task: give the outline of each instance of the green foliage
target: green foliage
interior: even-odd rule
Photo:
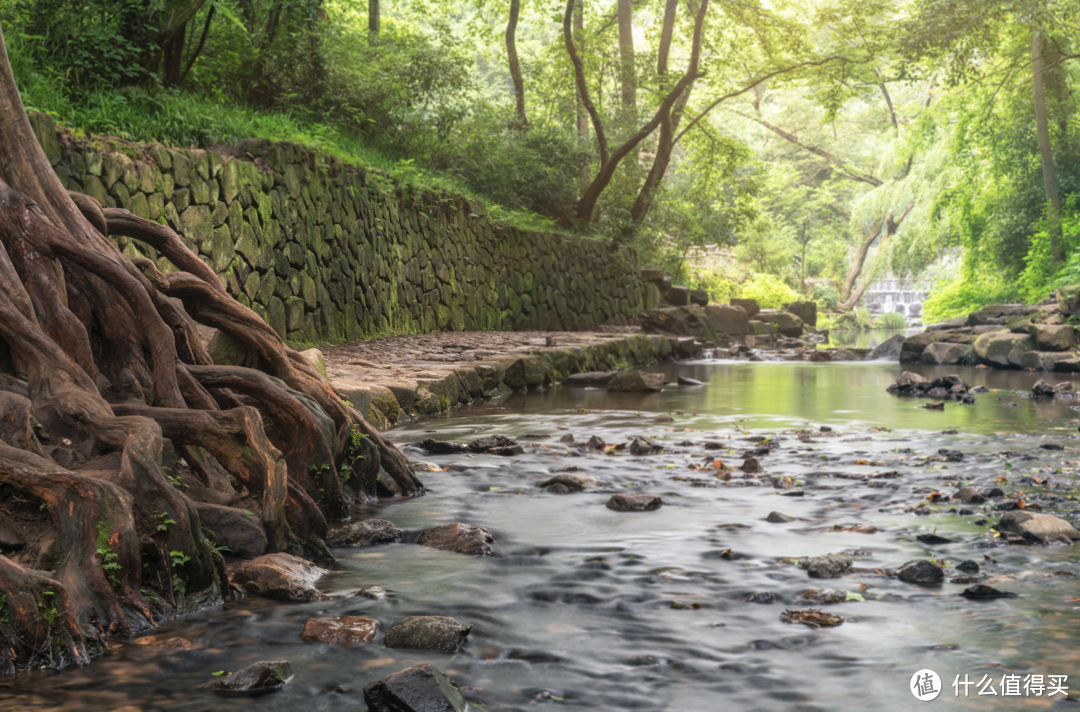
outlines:
[[[745,299],[755,299],[763,309],[780,309],[783,303],[801,300],[800,295],[780,278],[768,273],[753,274],[739,286],[737,297]]]
[[[161,532],[167,531],[170,524],[176,524],[176,521],[170,517],[167,513],[161,512],[157,512],[152,515],[153,519],[157,520],[156,527],[156,531]]]
[[[1020,286],[1000,273],[983,272],[979,275],[966,275],[962,273],[939,279],[934,285],[929,297],[923,304],[922,316],[924,321],[929,324],[967,315],[987,304],[996,303],[1007,303],[1017,300],[1020,295]]]
[[[820,310],[824,310],[831,311],[837,308],[839,297],[838,291],[832,285],[819,283],[813,285],[812,295],[811,298],[817,305]]]
[[[878,316],[875,322],[875,328],[893,330],[902,330],[908,327],[907,319],[902,314],[895,312],[885,312]]]
[[[101,564],[101,568],[105,573],[111,585],[115,587],[120,583],[116,574],[122,569],[118,561],[118,555],[112,548],[110,542],[110,534],[108,525],[103,518],[98,524],[98,533],[96,543],[96,553]]]

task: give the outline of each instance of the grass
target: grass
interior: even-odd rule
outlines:
[[[26,111],[40,111],[51,115],[55,121],[77,136],[90,134],[110,136],[133,142],[155,142],[175,147],[225,145],[253,137],[292,142],[318,150],[354,165],[386,174],[404,191],[411,193],[431,192],[441,195],[463,195],[470,199],[483,201],[489,215],[498,223],[523,229],[568,232],[550,219],[531,212],[504,208],[472,190],[454,175],[417,166],[413,160],[393,157],[370,145],[362,136],[319,121],[298,111],[258,109],[180,90],[160,90],[149,92],[136,88],[85,93],[76,100],[56,88],[49,79],[35,70],[13,50],[10,57]]]

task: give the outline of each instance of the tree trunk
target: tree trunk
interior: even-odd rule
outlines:
[[[636,82],[635,59],[631,0],[618,0],[617,9],[617,14],[619,34],[621,96],[623,106],[627,111],[631,120],[636,103]]]
[[[369,31],[371,34],[378,35],[380,31],[380,21],[381,23],[379,0],[368,0],[368,19]]]
[[[1036,32],[1032,39],[1033,96],[1035,109],[1038,144],[1040,153],[1050,228],[1051,252],[1055,262],[1060,262],[1062,258],[1060,247],[1061,230],[1060,217],[1061,209],[1055,165],[1050,138],[1044,88],[1044,64],[1045,38],[1041,32]]]
[[[104,210],[91,197],[69,195],[52,170],[26,118],[0,34],[0,349],[8,352],[2,383],[19,383],[18,407],[0,421],[0,483],[47,509],[57,533],[56,570],[47,576],[25,570],[0,556],[0,598],[9,604],[0,618],[0,672],[47,665],[55,667],[86,662],[85,643],[110,635],[130,635],[175,613],[219,600],[228,587],[222,560],[204,536],[196,508],[162,468],[163,435],[171,440],[190,466],[187,483],[235,494],[229,475],[255,499],[272,551],[293,551],[325,559],[327,520],[347,517],[349,500],[343,479],[361,500],[374,500],[382,482],[394,481],[394,492],[413,496],[424,491],[403,456],[332,390],[328,382],[253,312],[228,296],[219,279],[170,229],[121,210]],[[195,330],[196,321],[220,329],[247,348],[259,370],[215,366]],[[109,233],[147,242],[181,271],[163,275],[150,260],[128,260],[108,238]],[[51,457],[65,453],[64,467]]]
[[[868,281],[864,279],[856,287],[856,282],[862,274],[866,258],[870,248],[880,235],[879,249],[894,235],[915,204],[911,203],[902,210],[899,216],[894,217],[894,213],[890,212],[879,222],[858,247],[854,258],[846,276],[838,304],[838,311],[843,312],[849,311],[857,305],[869,285]]]
[[[519,63],[516,45],[516,30],[519,18],[520,8],[520,0],[511,0],[508,22],[505,35],[509,67],[514,87],[516,113],[518,126],[523,127],[528,124],[525,107],[524,84]]]
[[[579,140],[579,144],[583,147],[587,145],[589,137],[589,116],[579,93],[575,91],[575,99],[577,114],[577,133]],[[582,52],[586,51],[582,35],[584,30],[583,13],[583,3],[577,3],[574,8],[573,21],[573,33]],[[586,162],[582,167],[579,184],[579,195],[584,193],[591,181],[591,166]]]

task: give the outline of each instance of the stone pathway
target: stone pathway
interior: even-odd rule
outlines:
[[[450,332],[392,337],[354,342],[328,348],[324,354],[327,373],[335,388],[379,428],[391,427],[401,416],[434,413],[509,389],[544,387],[575,373],[644,366],[679,357],[688,357],[701,350],[693,338],[646,335],[634,327],[606,327],[604,332]]]

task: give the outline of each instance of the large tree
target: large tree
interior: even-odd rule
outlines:
[[[234,487],[246,489],[267,534],[270,549],[326,559],[327,520],[346,518],[352,498],[373,499],[381,490],[415,495],[423,491],[403,456],[331,389],[326,379],[255,314],[228,295],[217,276],[168,228],[65,191],[38,144],[22,104],[0,35],[0,398],[5,416],[0,423],[0,485],[47,509],[57,537],[55,573],[45,576],[0,557],[0,597],[7,605],[0,620],[0,671],[85,661],[89,643],[107,634],[130,634],[190,606],[220,598],[228,592],[223,562],[204,536],[195,506],[167,477],[162,465],[163,442],[170,439],[201,486],[236,495]],[[259,368],[214,365],[198,336],[196,323],[216,328],[242,344]],[[163,275],[152,261],[126,259],[109,238],[118,234],[150,244],[179,270]]]

